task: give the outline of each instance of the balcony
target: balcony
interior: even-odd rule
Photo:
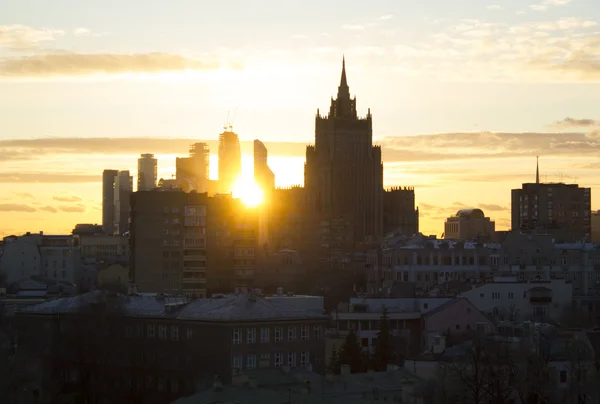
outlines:
[[[532,296],[530,299],[530,303],[541,303],[545,304],[552,303],[552,297],[548,296]]]

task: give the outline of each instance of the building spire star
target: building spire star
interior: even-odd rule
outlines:
[[[342,70],[340,84],[340,91],[343,89],[348,89],[346,74],[345,67],[345,57],[343,54],[342,66]]]

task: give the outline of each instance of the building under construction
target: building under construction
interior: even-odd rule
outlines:
[[[208,191],[209,177],[210,152],[209,147],[206,143],[195,143],[190,146],[189,153],[189,157],[176,159],[176,178],[177,186],[185,191],[195,191],[199,193],[204,193]]]

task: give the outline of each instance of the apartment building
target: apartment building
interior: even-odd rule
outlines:
[[[40,346],[33,342],[42,339],[47,342],[44,348],[44,380],[63,381],[66,387],[76,390],[81,387],[83,374],[89,376],[85,388],[98,400],[111,399],[115,402],[127,402],[162,403],[191,394],[212,382],[215,373],[226,383],[234,374],[244,369],[310,366],[318,373],[323,373],[325,364],[325,345],[324,334],[327,317],[323,315],[322,297],[301,297],[271,298],[259,296],[255,293],[224,296],[208,299],[169,298],[159,295],[151,297],[136,295],[117,297],[100,292],[92,292],[71,298],[59,299],[27,308],[17,314],[20,326],[25,330],[44,329],[44,334],[23,332],[23,346]],[[65,377],[56,379],[52,369],[64,372]],[[86,361],[82,361],[79,350],[87,353]]]

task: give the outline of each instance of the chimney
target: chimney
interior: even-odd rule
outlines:
[[[351,369],[350,365],[344,364],[345,365],[341,365],[341,370],[340,374],[343,376],[348,375],[351,373]]]
[[[213,383],[213,391],[217,391],[219,392],[223,391],[223,388],[221,380],[219,376],[217,375],[215,375]]]

